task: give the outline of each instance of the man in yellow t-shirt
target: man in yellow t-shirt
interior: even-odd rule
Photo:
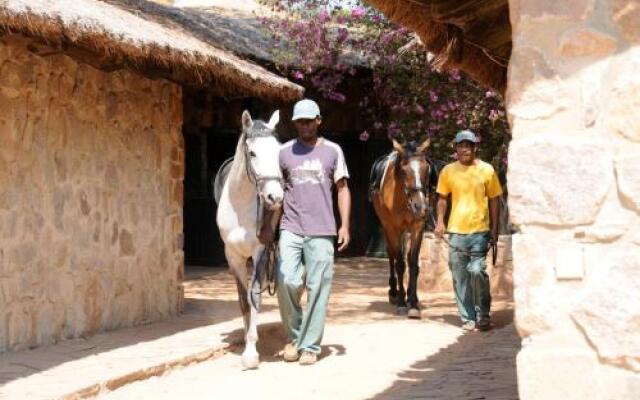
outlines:
[[[457,161],[446,166],[440,174],[436,191],[439,195],[437,207],[437,221],[435,233],[438,237],[442,237],[445,231],[444,217],[447,210],[447,198],[450,194],[452,205],[447,228],[449,235],[449,265],[452,273],[455,295],[464,330],[471,331],[476,329],[487,330],[491,328],[490,313],[491,302],[489,277],[486,271],[486,256],[490,240],[496,244],[498,236],[499,197],[503,192],[496,173],[491,165],[476,158],[477,138],[473,132],[465,130],[458,133],[455,138]]]

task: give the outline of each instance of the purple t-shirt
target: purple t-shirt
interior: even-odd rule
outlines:
[[[343,153],[340,146],[323,138],[319,138],[314,147],[305,146],[296,139],[291,140],[283,145],[280,151],[280,165],[285,177],[285,192],[282,218],[280,228],[302,236],[335,236],[337,231],[333,209],[332,186],[341,179],[349,176]]]

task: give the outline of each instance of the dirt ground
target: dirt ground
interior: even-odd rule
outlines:
[[[278,354],[287,341],[279,320],[276,298],[265,296],[259,328],[261,364],[257,370],[243,371],[241,367],[242,331],[239,318],[237,329],[227,333],[225,340],[233,344],[230,351],[218,358],[140,382],[136,382],[104,395],[104,399],[208,399],[212,398],[315,399],[518,399],[515,359],[521,343],[512,323],[513,307],[511,299],[494,299],[493,308],[494,330],[487,332],[462,333],[451,293],[420,293],[423,316],[421,320],[411,320],[395,314],[395,308],[387,303],[387,269],[385,260],[355,258],[338,260],[321,357],[317,365],[307,366],[284,362]],[[233,279],[223,269],[189,268],[186,286],[186,312],[208,312],[230,320],[239,316]]]

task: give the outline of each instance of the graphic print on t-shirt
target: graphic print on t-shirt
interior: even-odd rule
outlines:
[[[290,170],[290,177],[293,184],[296,185],[308,183],[313,184],[323,184],[325,181],[325,175],[323,166],[321,160],[317,158],[310,160],[306,160],[300,165]]]
[[[280,154],[280,163],[285,179],[285,196],[283,206],[283,215],[281,221],[280,228],[299,235],[308,236],[335,236],[337,231],[333,205],[332,188],[339,180],[349,177],[347,168],[341,148],[336,144],[320,137],[315,146],[309,147],[294,139],[283,145]]]

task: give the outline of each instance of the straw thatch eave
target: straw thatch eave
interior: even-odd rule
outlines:
[[[232,52],[240,57],[249,59],[263,65],[274,66],[278,60],[278,53],[283,50],[277,47],[276,42],[268,28],[263,25],[261,18],[267,16],[274,19],[282,18],[283,16],[270,10],[266,7],[258,5],[252,11],[234,8],[230,5],[224,6],[223,2],[211,7],[169,7],[151,3],[132,0],[118,0],[127,3],[135,3],[138,8],[147,15],[157,15],[166,20],[170,20],[182,27],[190,33],[204,41],[215,43],[220,47]],[[340,56],[342,63],[358,68],[368,68],[368,61],[358,54],[347,47]]]
[[[303,88],[252,63],[203,41],[170,22],[155,18],[149,18],[138,10],[131,10],[130,5],[136,3],[147,3],[142,0],[4,0],[0,5],[0,34],[17,33],[32,38],[30,50],[42,55],[65,54],[104,70],[131,69],[151,78],[165,78],[185,86],[207,89],[228,97],[252,96],[287,102],[302,97]]]
[[[380,10],[390,19],[416,32],[427,49],[436,55],[435,62],[439,68],[458,68],[480,83],[504,94],[506,89],[507,67],[511,52],[511,28],[509,18],[508,0],[365,0]]]

